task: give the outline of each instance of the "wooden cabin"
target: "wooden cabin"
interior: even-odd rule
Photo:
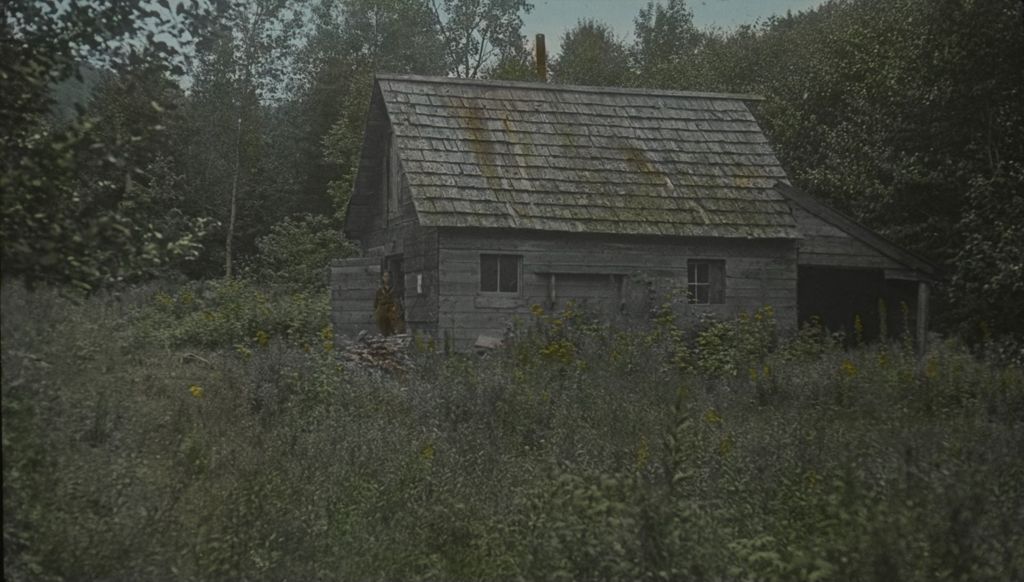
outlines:
[[[749,108],[756,96],[381,75],[375,81],[358,173],[348,207],[345,234],[362,245],[363,257],[336,261],[332,268],[332,319],[339,335],[375,330],[372,301],[382,272],[388,270],[402,304],[407,328],[466,349],[482,338],[500,338],[513,317],[530,318],[533,305],[556,311],[571,302],[610,318],[642,319],[668,295],[678,298],[683,318],[707,313],[726,317],[771,304],[782,329],[795,329],[799,320],[817,317],[834,329],[849,327],[858,314],[868,334],[879,331],[887,317],[890,330],[902,329],[903,304],[914,324],[924,330],[932,266],[793,187]]]

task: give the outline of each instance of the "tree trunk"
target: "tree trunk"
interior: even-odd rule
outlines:
[[[240,167],[240,147],[242,127],[242,118],[241,111],[239,111],[236,136],[236,145],[230,202],[229,221],[226,239],[225,278],[230,279],[233,277],[233,239],[234,235],[237,211],[237,196]]]

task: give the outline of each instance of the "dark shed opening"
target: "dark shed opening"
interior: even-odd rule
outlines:
[[[886,279],[883,269],[800,266],[798,276],[798,317],[801,324],[812,321],[819,322],[832,332],[843,332],[849,342],[857,338],[855,321],[858,316],[862,327],[862,340],[869,341],[885,337],[896,338],[908,333],[915,336],[916,318],[917,282],[910,280]]]

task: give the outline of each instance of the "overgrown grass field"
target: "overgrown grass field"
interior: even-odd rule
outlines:
[[[155,288],[76,301],[7,284],[2,289],[4,579],[349,580],[474,579],[575,580],[1021,580],[1024,576],[1024,384],[1021,370],[983,362],[951,342],[936,344],[919,360],[905,341],[844,347],[816,329],[780,340],[768,309],[734,321],[709,323],[700,331],[682,331],[667,311],[643,330],[613,330],[572,310],[521,321],[505,350],[481,356],[438,354],[428,341],[416,341],[413,368],[397,374],[342,366],[326,321],[326,297],[315,294],[274,295],[241,283],[218,283],[159,292]]]

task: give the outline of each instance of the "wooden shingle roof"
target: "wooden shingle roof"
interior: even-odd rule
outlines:
[[[745,101],[758,98],[746,96],[566,86],[532,83],[494,82],[425,77],[379,75],[377,81],[420,223],[425,226],[517,228],[574,232],[757,238],[798,238],[796,226],[786,199],[773,186],[787,178]]]

